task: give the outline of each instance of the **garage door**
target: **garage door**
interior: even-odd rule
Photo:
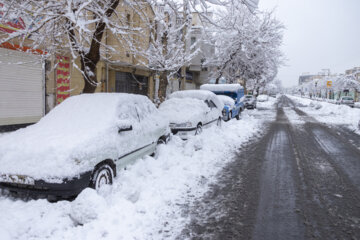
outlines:
[[[42,65],[40,57],[36,55],[28,53],[0,48],[0,126],[8,125],[34,123],[38,121],[44,114],[44,90]]]

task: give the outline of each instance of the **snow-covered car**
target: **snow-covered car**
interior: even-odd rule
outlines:
[[[60,198],[70,199],[77,195],[86,187],[99,188],[105,184],[111,184],[118,171],[125,168],[128,164],[146,155],[154,152],[158,143],[167,142],[170,134],[169,124],[159,113],[155,106],[146,96],[121,93],[97,93],[95,94],[84,94],[68,98],[54,109],[37,123],[28,127],[5,135],[0,138],[0,188],[8,191],[52,200]]]
[[[255,96],[251,95],[245,95],[244,98],[244,103],[246,108],[248,109],[252,108],[250,109],[254,109],[256,108],[256,104],[257,102]]]
[[[343,96],[336,102],[339,104],[347,105],[351,107],[354,107],[354,98],[350,96]]]
[[[224,107],[222,111],[223,119],[224,121],[228,121],[232,119],[233,115],[232,114],[235,107],[235,101],[230,97],[223,95],[218,95],[218,97],[222,102],[224,105]]]
[[[164,117],[169,119],[171,131],[182,139],[188,139],[189,136],[197,135],[201,133],[203,128],[207,127],[213,124],[221,125],[223,104],[214,93],[204,90],[186,90],[184,91],[178,91],[171,94],[168,100],[165,101],[160,105],[159,110],[163,115]]]
[[[268,95],[260,95],[257,97],[257,101],[260,102],[264,102],[268,101],[269,97],[268,99]]]
[[[225,108],[223,110],[224,120],[226,119],[230,120],[231,118],[235,118],[239,121],[241,112],[245,109],[244,101],[243,100],[244,92],[244,88],[239,84],[204,84],[200,86],[201,91],[202,90],[208,90],[214,93],[218,96],[222,96],[224,95],[229,97],[233,99],[235,104],[231,109]],[[229,118],[225,118],[229,116],[231,117]]]

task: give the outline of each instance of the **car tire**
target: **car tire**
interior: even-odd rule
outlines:
[[[94,170],[91,177],[90,183],[90,187],[96,190],[99,190],[102,186],[107,184],[111,185],[113,183],[114,175],[115,175],[114,172],[113,168],[107,163],[106,162],[97,166]]]
[[[196,128],[195,135],[198,135],[202,133],[202,125],[203,124],[199,123]]]
[[[220,116],[217,121],[217,126],[220,127],[221,127],[222,123],[222,120]]]
[[[232,111],[230,111],[228,115],[228,117],[227,121],[230,121],[232,118]]]
[[[240,110],[239,112],[236,116],[236,119],[239,120],[240,120]]]
[[[160,138],[159,140],[158,138],[157,145],[163,144],[167,144],[166,140],[165,140],[162,138]]]

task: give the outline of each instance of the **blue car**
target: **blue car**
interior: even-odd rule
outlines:
[[[245,106],[243,100],[244,92],[244,88],[239,84],[205,84],[199,87],[201,88],[199,89],[212,91],[214,93],[219,96],[224,95],[229,97],[234,100],[234,104],[231,104],[231,101],[226,101],[226,98],[223,99],[224,103],[224,108],[222,112],[223,114],[223,119],[226,121],[230,120],[235,117],[238,121],[240,119],[240,115],[241,113],[245,108]]]

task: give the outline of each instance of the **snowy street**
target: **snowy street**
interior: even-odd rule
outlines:
[[[311,100],[283,95],[277,99],[271,98],[266,102],[258,103],[258,109],[245,111],[240,121],[233,120],[225,123],[219,128],[215,126],[186,141],[174,136],[170,143],[159,148],[155,157],[146,157],[139,160],[116,178],[113,185],[104,187],[99,193],[89,188],[83,191],[74,202],[62,201],[51,203],[45,200],[32,200],[27,202],[7,196],[0,196],[0,231],[1,239],[204,239],[358,239],[360,235],[359,221],[360,211],[360,161],[360,137],[352,128],[351,123],[339,124],[341,116],[332,118],[332,124],[321,124],[325,119],[324,112],[329,111],[329,106],[324,106],[315,111]],[[356,115],[359,110],[349,108],[350,113]]]
[[[360,136],[356,134],[343,125],[323,125],[296,106],[311,111],[310,107],[304,107],[300,98],[283,96],[278,103],[276,121],[267,123],[266,135],[258,141],[250,142],[237,156],[236,160],[230,163],[218,174],[216,183],[211,185],[210,190],[199,200],[189,207],[192,220],[180,238],[203,239],[341,239],[360,239],[360,205],[360,160]]]
[[[233,120],[229,122],[223,122],[221,128],[214,126],[206,130],[200,135],[184,141],[175,135],[167,145],[160,146],[155,157],[146,157],[137,161],[125,171],[120,172],[112,186],[105,186],[99,194],[94,190],[88,188],[81,193],[74,202],[60,201],[56,203],[50,203],[46,200],[33,200],[26,202],[6,196],[0,196],[0,235],[2,240],[13,239],[114,239],[173,239],[177,237],[190,221],[189,215],[184,212],[185,207],[203,195],[208,189],[209,184],[213,182],[218,171],[232,161],[239,147],[255,136],[260,136],[263,129],[262,125],[263,119],[259,117],[252,111],[247,111],[242,114],[241,121]],[[274,98],[264,106],[271,107],[275,102]],[[273,113],[268,113],[273,117]]]
[[[0,240],[227,240],[360,240],[360,27],[360,1],[312,0],[297,1],[277,0],[126,0],[40,0],[0,1]]]

